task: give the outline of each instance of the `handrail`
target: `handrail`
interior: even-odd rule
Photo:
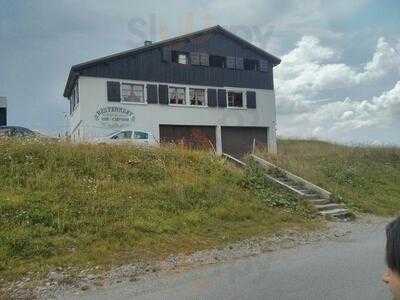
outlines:
[[[296,175],[291,173],[288,171],[277,166],[272,163],[265,160],[253,154],[250,156],[265,167],[273,168],[277,169],[288,177],[288,178],[293,180],[302,184],[306,187],[317,192],[326,198],[330,198],[332,194],[328,191]]]
[[[247,164],[242,161],[226,153],[222,153],[222,156],[224,156],[229,159],[231,160],[237,164],[243,166],[247,166],[245,165]]]

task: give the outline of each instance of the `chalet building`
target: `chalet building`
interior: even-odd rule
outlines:
[[[6,126],[7,124],[7,98],[5,97],[0,97],[0,126]]]
[[[159,141],[186,141],[207,140],[210,146],[218,153],[226,152],[235,155],[240,155],[250,150],[254,141],[266,145],[271,152],[276,152],[276,111],[273,78],[273,69],[281,60],[219,26],[215,26],[200,31],[155,43],[148,41],[142,47],[72,66],[64,92],[64,97],[68,98],[70,103],[70,135],[73,140],[82,141],[104,136],[116,131],[129,128],[150,132]]]

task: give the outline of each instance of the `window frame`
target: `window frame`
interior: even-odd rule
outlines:
[[[126,105],[146,105],[148,104],[147,99],[147,85],[150,84],[156,84],[158,89],[158,83],[154,83],[143,81],[137,81],[131,80],[133,81],[125,80],[120,80],[116,79],[111,81],[117,82],[119,83],[120,95],[120,101],[116,102],[112,101],[109,101],[107,95],[107,82],[111,80],[107,80],[105,86],[106,99],[106,103],[112,103],[114,104],[118,103]],[[135,102],[123,101],[122,96],[122,85],[124,84],[143,85],[144,92],[143,96],[144,98],[144,102]]]
[[[188,95],[189,100],[188,102],[188,106],[197,107],[208,107],[207,98],[207,90],[206,88],[202,88],[190,87],[188,89],[189,97]],[[203,98],[203,103],[202,105],[196,104],[192,104],[191,101],[192,101],[191,96],[191,91],[202,91],[204,99]]]
[[[231,89],[227,89],[226,92],[226,102],[227,106],[225,107],[232,109],[247,109],[246,92],[246,90]],[[229,94],[232,93],[240,93],[242,96],[242,106],[231,106],[229,103]]]
[[[168,85],[168,105],[175,106],[188,106],[187,98],[187,90],[188,90],[186,86],[181,86],[171,85],[173,86]],[[183,104],[175,103],[171,103],[171,89],[183,89],[184,91],[184,102]]]
[[[147,104],[147,100],[146,87],[147,84],[141,83],[134,83],[123,81],[121,81],[120,84],[120,88],[121,102],[119,103],[128,104]],[[139,102],[133,101],[125,101],[123,97],[123,85],[138,86],[142,87],[142,95],[143,101]]]
[[[185,66],[190,65],[190,54],[188,52],[180,51],[173,50],[171,54],[171,59],[172,63],[177,63],[175,64],[183,65]],[[181,63],[180,60],[180,56],[182,56],[182,55],[186,57],[186,63]]]
[[[69,98],[70,102],[72,101],[72,109],[70,115],[73,115],[79,105],[80,100],[79,99],[79,89],[78,80],[77,80],[72,89],[71,94]]]

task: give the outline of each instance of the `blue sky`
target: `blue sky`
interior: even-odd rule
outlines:
[[[9,124],[18,124],[50,133],[67,131],[66,115],[69,103],[61,96],[71,65],[141,45],[144,39],[157,40],[218,24],[227,28],[283,59],[282,63],[276,70],[276,91],[278,107],[278,134],[286,136],[314,137],[354,143],[365,142],[400,144],[400,83],[400,22],[400,2],[392,0],[382,1],[359,0],[349,1],[304,1],[300,7],[297,1],[234,0],[194,1],[124,1],[33,0],[0,0],[0,95],[9,97]]]

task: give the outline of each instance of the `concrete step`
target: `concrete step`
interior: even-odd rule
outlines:
[[[307,199],[308,202],[314,205],[320,205],[329,204],[330,202],[330,200],[329,199],[325,199],[319,198],[321,199]]]
[[[340,215],[344,213],[349,213],[349,210],[345,208],[335,208],[337,209],[333,209],[321,211],[319,213],[324,216],[333,216]]]
[[[294,188],[301,192],[305,194],[315,194],[315,192],[308,189],[306,189],[299,187],[301,188],[295,187]]]
[[[329,204],[315,205],[315,208],[319,210],[319,211],[323,211],[335,209],[345,208],[345,205],[341,204],[333,203],[327,203]]]
[[[304,196],[302,197],[309,199],[319,199],[321,196],[315,193],[306,193],[302,195]]]

